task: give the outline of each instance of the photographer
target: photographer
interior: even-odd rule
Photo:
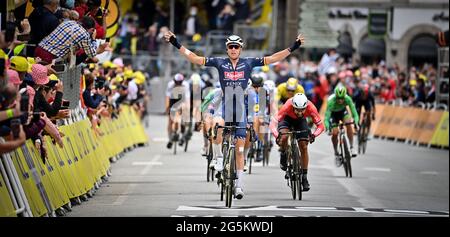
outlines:
[[[94,76],[91,74],[86,74],[85,77],[85,83],[86,87],[82,95],[84,103],[89,109],[94,110],[98,108],[100,104],[103,99],[104,89],[104,87],[97,84],[98,88],[94,88]]]
[[[67,111],[60,112],[62,104],[63,90],[63,85],[62,81],[59,81],[54,88],[49,86],[48,84],[50,80],[47,75],[47,69],[45,66],[38,64],[34,64],[32,67],[32,71],[31,73],[33,80],[35,83],[36,95],[34,99],[34,112],[45,112],[48,117],[53,117],[68,116]],[[48,101],[52,98],[54,103],[50,104]]]

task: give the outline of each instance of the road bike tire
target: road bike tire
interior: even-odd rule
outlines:
[[[207,161],[207,182],[210,182],[211,169],[210,167],[211,159],[210,161],[209,156],[208,154]]]
[[[297,190],[297,194],[298,200],[302,200],[302,195],[301,176],[300,157],[299,153],[298,148],[295,144],[294,147],[293,156],[294,160],[293,165],[294,165],[294,169],[293,169],[295,177],[295,185]]]
[[[263,148],[263,166],[268,166],[269,162],[270,149],[270,145],[266,143]]]
[[[230,208],[232,204],[234,183],[235,173],[235,164],[236,166],[235,159],[235,154],[234,149],[229,149],[228,153],[228,157],[226,163],[224,163],[224,170],[226,173],[225,181],[226,187],[225,185],[226,191],[225,189],[226,195],[226,207]]]
[[[346,177],[352,177],[351,162],[351,154],[349,149],[349,145],[348,144],[347,139],[344,139],[343,146],[344,144],[344,161],[346,172]]]
[[[222,179],[220,186],[221,188],[221,196],[220,201],[223,201],[224,194],[225,188],[225,186]]]
[[[363,145],[362,149],[364,155],[365,154],[367,146],[367,138],[370,131],[370,129],[366,124],[365,129],[365,130],[363,138]]]
[[[186,139],[185,143],[184,152],[187,152],[188,144],[190,139]]]
[[[251,174],[252,170],[252,166],[253,160],[252,162],[254,155],[254,153],[255,149],[254,151],[253,146],[252,144],[251,152],[249,152],[248,160],[249,164],[248,168],[249,170],[249,172],[247,173]]]
[[[345,152],[346,152],[344,148],[344,145],[343,145],[345,141],[343,141],[344,137],[342,136],[340,136],[339,146],[340,150],[340,156],[342,157],[340,157],[342,165],[344,169],[346,177],[348,177],[348,170],[346,165],[345,156]]]

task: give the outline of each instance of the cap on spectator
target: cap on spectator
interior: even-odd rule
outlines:
[[[19,85],[23,82],[21,82],[17,71],[9,69],[8,68],[7,72],[9,83],[12,83],[14,85]]]
[[[358,69],[359,70],[356,70],[354,74],[356,78],[357,77],[360,77],[361,73],[362,72]]]
[[[124,76],[125,80],[131,79],[135,77],[134,76],[133,70],[128,69],[124,71]]]
[[[10,68],[18,72],[27,72],[28,70],[29,64],[26,58],[21,56],[13,56],[10,61]]]
[[[123,77],[118,75],[115,77],[115,81],[120,83],[121,82],[123,81]]]
[[[409,82],[410,86],[416,86],[417,82],[417,81],[413,79],[414,80],[410,80]]]
[[[44,85],[48,83],[49,81],[49,77],[47,76],[48,68],[40,64],[34,64],[32,67],[31,73],[30,73],[32,77],[34,82],[38,85]]]
[[[347,76],[346,75],[345,71],[341,71],[338,76],[340,80],[341,79],[343,79]]]
[[[353,72],[350,70],[346,70],[345,74],[347,78],[348,77],[353,77]]]
[[[54,87],[59,81],[58,77],[54,74],[51,74],[49,77],[49,83],[48,81],[47,86],[52,87]]]
[[[118,67],[123,67],[124,66],[122,58],[115,58],[112,63],[116,65]]]
[[[144,83],[146,78],[145,79],[145,75],[140,71],[136,71],[134,74],[135,80],[137,84],[142,84]]]
[[[20,55],[20,54],[23,50],[25,48],[25,44],[21,44],[17,46],[16,46],[13,51],[15,56]]]
[[[92,70],[96,68],[96,64],[94,63],[89,63],[89,69]]]
[[[28,72],[31,72],[32,65],[36,63],[35,58],[31,57],[27,57],[28,65]]]

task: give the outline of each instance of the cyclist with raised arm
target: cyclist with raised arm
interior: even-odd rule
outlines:
[[[287,147],[287,135],[279,136],[279,133],[285,133],[291,131],[309,131],[304,133],[300,133],[295,135],[298,141],[298,146],[300,150],[302,159],[302,181],[303,191],[309,191],[310,187],[307,177],[309,160],[308,147],[308,141],[303,141],[298,139],[306,138],[309,139],[309,143],[313,143],[316,137],[320,135],[325,129],[317,109],[312,102],[308,100],[305,94],[299,93],[292,98],[288,100],[278,112],[276,118],[276,122],[272,121],[270,126],[278,145],[282,148],[280,163],[280,168],[285,172],[287,168],[287,157],[285,151],[290,148]],[[316,126],[316,130],[311,135],[311,133],[306,120],[309,116]],[[278,122],[277,129],[275,123]]]
[[[178,140],[179,136],[177,133],[181,118],[181,109],[188,108],[187,104],[190,100],[190,96],[189,85],[184,79],[184,74],[178,73],[174,75],[174,78],[168,84],[166,91],[166,114],[168,114],[168,126],[167,128],[169,139],[167,146],[168,149],[171,149],[173,142]]]
[[[304,44],[304,38],[301,34],[297,36],[296,40],[292,46],[267,57],[257,58],[240,58],[243,45],[243,41],[239,36],[233,35],[228,37],[225,44],[226,46],[227,58],[197,56],[197,55],[181,45],[177,40],[175,35],[169,31],[164,34],[165,40],[175,46],[183,56],[187,58],[190,62],[198,65],[214,67],[218,70],[219,79],[224,96],[222,105],[224,112],[225,122],[229,122],[240,127],[246,127],[245,100],[244,92],[248,84],[253,67],[262,66],[277,62],[282,60],[291,54],[295,50],[299,48],[301,44]],[[236,146],[237,182],[236,181],[235,197],[241,199],[244,195],[243,189],[244,163],[244,145],[246,134],[246,129],[238,129],[236,132],[237,141]],[[217,159],[217,165],[222,164],[223,160]]]
[[[338,124],[340,120],[346,123],[351,123],[351,118],[347,110],[347,106],[349,106],[351,111],[354,122],[355,128],[359,123],[359,116],[357,112],[354,104],[350,96],[347,95],[347,91],[345,87],[341,86],[337,86],[335,89],[333,94],[328,98],[324,121],[326,130],[330,132],[331,125]],[[331,130],[332,136],[332,140],[336,161],[336,166],[338,167],[342,165],[341,154],[340,155],[337,148],[338,136],[339,129],[335,127]],[[350,143],[350,148],[352,157],[356,157],[357,155],[355,148],[354,150],[353,134],[352,125],[346,125],[346,130]]]

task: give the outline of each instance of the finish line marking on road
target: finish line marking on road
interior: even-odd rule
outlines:
[[[344,212],[367,213],[388,214],[411,215],[415,215],[445,217],[449,216],[449,211],[432,211],[410,210],[374,208],[350,207],[315,207],[303,206],[305,207],[297,206],[236,206],[229,208],[222,206],[182,206],[177,207],[176,211],[206,211],[217,210],[224,211],[228,210],[233,211],[239,210],[244,211],[300,211],[323,212]]]
[[[363,170],[374,171],[387,172],[391,172],[391,169],[389,168],[371,167],[366,167],[362,169],[365,169]]]

